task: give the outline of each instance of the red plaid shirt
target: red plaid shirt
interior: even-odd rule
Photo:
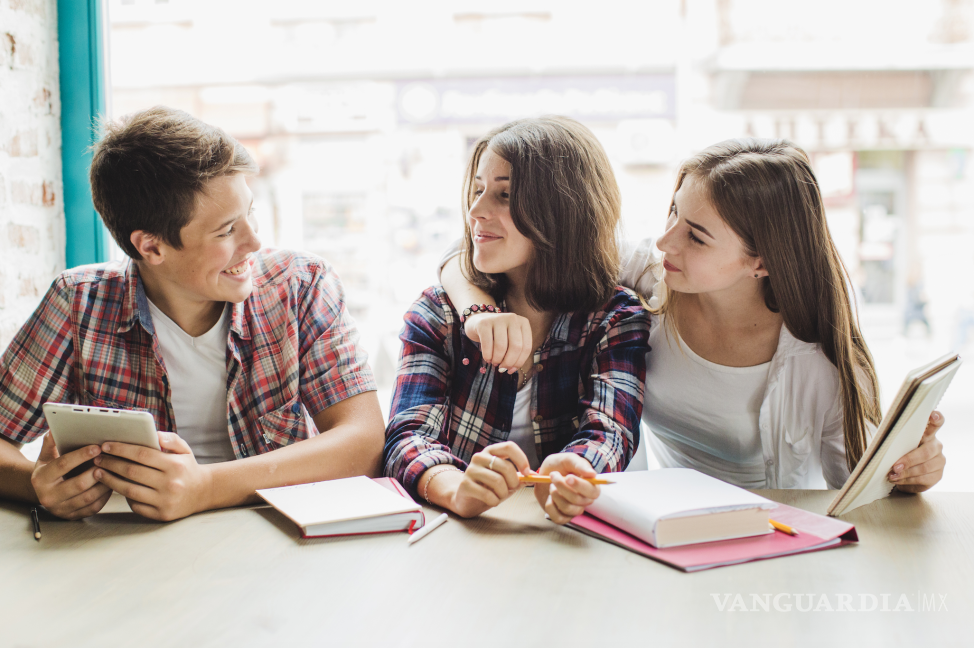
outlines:
[[[534,354],[536,376],[532,388],[530,410],[538,458],[561,452],[575,452],[589,461],[597,473],[621,471],[628,465],[638,445],[651,317],[632,292],[618,287],[612,299],[597,312],[564,313],[556,316],[546,341]],[[487,446],[508,440],[511,430],[519,376],[490,370],[480,374],[482,359],[479,347],[460,332],[459,316],[440,286],[429,288],[405,315],[405,327],[401,335],[403,346],[386,434],[384,475],[394,477],[415,494],[421,474],[437,464],[452,464],[464,470],[473,455]]]
[[[233,304],[226,358],[228,374],[227,403],[228,432],[237,459],[263,453],[318,434],[307,413],[314,415],[351,396],[376,389],[366,355],[358,345],[356,329],[345,308],[343,288],[338,277],[322,259],[286,251],[263,250],[255,256],[253,293],[242,303]],[[18,444],[31,441],[47,431],[41,404],[50,401],[143,410],[153,414],[158,429],[177,432],[168,379],[136,264],[128,261],[84,266],[62,273],[0,359],[0,435]]]

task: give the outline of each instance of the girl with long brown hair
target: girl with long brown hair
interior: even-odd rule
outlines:
[[[424,499],[466,517],[477,515],[507,499],[519,489],[518,473],[538,472],[551,477],[551,486],[538,484],[533,494],[554,522],[564,523],[600,495],[598,486],[587,481],[599,473],[625,470],[637,449],[650,319],[635,293],[616,287],[619,258],[617,231],[620,213],[619,191],[604,150],[591,132],[579,122],[559,116],[514,121],[486,135],[474,147],[463,186],[466,273],[485,293],[482,302],[451,302],[439,285],[425,291],[406,314],[402,349],[386,436],[384,472]],[[520,361],[499,371],[484,364],[482,350],[462,334],[462,325],[495,310],[480,307],[488,299],[511,313],[524,328],[510,331],[511,341],[534,340]]]
[[[784,140],[739,139],[717,143],[685,161],[680,168],[665,234],[654,243],[645,240],[624,259],[621,282],[640,291],[654,317],[650,339],[644,412],[648,444],[660,465],[692,467],[732,483],[753,488],[839,488],[859,459],[881,414],[877,380],[872,358],[859,330],[844,268],[829,232],[819,188],[805,152]],[[896,463],[888,478],[902,490],[919,493],[941,480],[945,460],[936,433],[944,419],[935,411],[920,446]],[[522,351],[497,341],[519,325],[510,315],[477,317],[466,331],[491,350],[484,356],[502,364]],[[453,262],[442,273],[447,291],[461,300],[476,298]]]

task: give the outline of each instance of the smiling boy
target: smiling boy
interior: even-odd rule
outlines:
[[[0,497],[41,504],[60,517],[76,520],[103,508],[113,490],[127,497],[134,512],[156,519],[172,520],[205,510],[256,501],[255,489],[358,475],[376,475],[380,468],[384,426],[372,377],[337,276],[322,259],[287,251],[261,250],[247,177],[259,171],[249,154],[233,137],[182,112],[158,106],[111,125],[95,148],[90,175],[94,205],[129,260],[79,267],[62,273],[0,359]],[[156,422],[163,452],[118,442],[86,447],[59,457],[49,433],[45,436],[38,461],[27,461],[18,448],[47,432],[41,405],[50,401],[150,411]],[[72,469],[93,458],[95,465],[76,477],[66,476]]]

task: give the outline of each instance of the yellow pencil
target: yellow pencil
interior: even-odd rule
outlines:
[[[551,477],[546,475],[521,475],[519,472],[519,483],[544,484],[551,484]],[[579,479],[583,479],[594,485],[606,485],[615,483],[615,482],[600,478],[584,478],[578,477]]]
[[[772,527],[784,533],[794,536],[798,536],[799,532],[791,527],[778,522],[774,520],[769,519],[769,523],[773,526]]]

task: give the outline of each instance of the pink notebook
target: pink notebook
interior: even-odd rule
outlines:
[[[571,520],[567,525],[580,531],[687,572],[699,571],[724,566],[833,548],[859,541],[854,526],[840,520],[823,516],[785,505],[779,504],[773,511],[773,519],[799,531],[799,536],[792,536],[782,532],[752,537],[658,549],[613,526],[585,513]]]

